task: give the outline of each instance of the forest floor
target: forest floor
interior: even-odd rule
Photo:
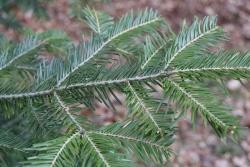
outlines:
[[[195,16],[202,17],[208,15],[218,15],[219,25],[223,26],[225,30],[230,38],[225,44],[226,48],[232,49],[245,50],[249,49],[250,45],[250,0],[160,0],[111,0],[103,5],[94,4],[114,16],[120,16],[127,11],[131,9],[137,9],[149,7],[159,10],[160,14],[165,17],[174,30],[178,31],[180,25],[185,18],[190,23]],[[204,124],[199,123],[194,130],[189,120],[184,119],[178,123],[178,133],[176,137],[177,142],[173,145],[173,149],[176,154],[173,159],[171,166],[176,167],[250,167],[250,133],[249,129],[245,128],[243,139],[236,143],[230,141],[224,142],[218,139],[214,133],[209,128],[205,128]],[[40,20],[36,19],[31,11],[17,13],[17,18],[22,22],[25,27],[29,27],[35,31],[42,31],[53,28],[65,30],[74,40],[80,40],[84,31],[84,25],[80,24],[70,16],[69,1],[65,0],[54,0],[54,2],[46,5],[51,20]],[[250,85],[247,81],[243,87],[238,81],[230,80],[226,84],[231,95],[225,98],[225,103],[229,104],[233,109],[233,114],[239,117],[244,127],[250,127]],[[111,112],[100,104],[97,109],[97,114],[103,115],[101,120],[107,123],[121,118],[127,110],[122,105],[117,109],[122,111],[117,114]],[[0,25],[0,32],[4,32],[9,38],[18,38],[16,30],[11,29],[7,29]]]

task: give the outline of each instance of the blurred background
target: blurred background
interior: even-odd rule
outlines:
[[[86,25],[77,19],[78,12],[82,6],[88,5],[94,8],[106,11],[114,17],[118,17],[132,9],[138,10],[148,7],[158,10],[161,15],[166,18],[171,27],[177,32],[184,19],[188,22],[193,21],[194,16],[201,17],[208,15],[218,15],[219,25],[224,27],[230,38],[224,45],[227,49],[249,50],[250,46],[250,0],[88,0],[0,0],[0,34],[11,40],[19,40],[22,36],[24,29],[30,29],[36,32],[41,32],[50,29],[59,29],[65,31],[73,40],[78,41],[82,39]],[[225,83],[229,91],[229,95],[225,97],[225,103],[233,107],[233,114],[239,117],[244,128],[242,139],[238,142],[219,140],[212,131],[201,123],[198,123],[197,127],[193,128],[190,121],[185,119],[181,120],[178,125],[179,129],[176,138],[176,143],[172,146],[175,153],[169,166],[178,167],[250,167],[250,132],[248,128],[250,127],[250,83],[247,82],[241,83],[235,80],[230,80]],[[96,113],[102,116],[100,122],[107,123],[113,122],[123,118],[126,109],[122,106],[116,106],[120,112],[116,113],[109,111],[104,105],[98,104]]]

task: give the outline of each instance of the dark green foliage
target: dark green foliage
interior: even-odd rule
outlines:
[[[216,17],[206,17],[202,20],[196,19],[190,27],[184,25],[179,34],[174,34],[163,19],[155,11],[147,9],[141,12],[131,12],[116,20],[106,14],[87,8],[81,11],[81,17],[92,31],[90,38],[76,44],[67,40],[64,34],[44,33],[29,37],[16,45],[10,45],[3,39],[0,66],[1,85],[0,92],[0,110],[1,118],[8,126],[1,125],[2,129],[7,130],[16,135],[22,135],[21,141],[26,140],[31,147],[23,149],[26,153],[21,155],[27,159],[22,159],[20,164],[24,166],[73,166],[120,167],[135,166],[138,160],[154,166],[165,164],[172,152],[170,146],[174,141],[174,135],[176,131],[176,123],[180,117],[175,106],[184,111],[191,111],[194,124],[198,114],[213,128],[220,138],[237,137],[240,126],[238,120],[230,114],[229,110],[216,99],[211,91],[204,86],[204,78],[212,81],[226,77],[238,79],[243,78],[248,79],[250,68],[250,57],[248,53],[232,52],[223,50],[211,52],[212,48],[216,47],[218,42],[225,39],[223,30],[217,26]],[[129,111],[124,121],[102,126],[84,115],[84,109],[94,110],[96,101],[103,103],[112,110],[116,110],[111,99],[120,100],[116,92],[123,93],[126,97],[126,103]],[[40,61],[45,58],[37,59],[39,53],[45,52],[50,54],[51,61]],[[0,143],[8,143],[14,148],[18,148],[6,138],[0,138]],[[24,126],[13,126],[15,121]],[[11,157],[6,161],[13,161]]]
[[[0,0],[0,23],[4,24],[7,27],[16,28],[21,27],[21,23],[17,19],[15,15],[15,13],[17,10],[26,11],[30,10],[35,13],[36,16],[41,17],[48,17],[44,4],[45,1],[41,0]],[[46,3],[50,2],[50,0],[47,0]]]

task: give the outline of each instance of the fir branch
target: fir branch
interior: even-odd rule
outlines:
[[[222,52],[201,56],[203,57],[196,57],[184,63],[179,64],[178,68],[174,69],[176,70],[171,71],[172,74],[176,74],[190,76],[192,75],[193,78],[205,77],[210,78],[220,78],[223,76],[227,76],[232,77],[236,79],[241,78],[247,78],[249,77],[250,67],[250,56],[248,53],[234,52],[226,52],[220,51]]]
[[[63,162],[64,157],[70,152],[71,153],[71,157],[67,157],[72,160],[73,156],[76,156],[75,153],[78,150],[72,150],[72,146],[76,146],[75,144],[78,142],[81,137],[81,134],[77,132],[68,137],[62,137],[52,140],[42,143],[36,144],[31,148],[27,149],[27,151],[37,151],[41,153],[36,156],[33,157],[29,157],[27,161],[23,162],[23,165],[26,167],[36,166],[40,165],[52,167],[61,167],[65,165],[65,164],[72,165],[73,163],[66,163]]]
[[[16,46],[14,46],[13,50],[9,51],[6,53],[2,55],[2,60],[0,63],[0,70],[3,70],[7,68],[17,61],[25,56],[30,54],[34,52],[38,49],[54,41],[61,40],[65,37],[63,36],[54,36],[41,39],[43,34],[39,34],[37,35],[31,36],[25,39],[19,44]]]
[[[120,134],[116,134],[105,132],[99,132],[91,131],[87,133],[100,135],[102,136],[106,136],[114,138],[118,138],[116,139],[121,140],[119,139],[124,140],[122,139],[127,140],[133,142],[137,142],[152,146],[153,147],[155,147],[162,150],[170,151],[171,150],[167,147],[156,143],[153,143],[153,142],[138,138],[124,135]]]
[[[161,21],[161,19],[156,13],[151,10],[146,10],[145,12],[141,13],[138,14],[139,17],[142,13],[143,14],[147,17],[141,18],[137,17],[139,18],[134,17],[132,13],[130,15],[126,15],[116,24],[115,24],[113,29],[109,32],[107,40],[99,42],[100,44],[96,46],[91,46],[92,43],[92,45],[97,44],[92,41],[91,40],[90,44],[89,48],[93,48],[93,50],[88,51],[88,55],[84,55],[84,60],[80,62],[73,67],[71,67],[69,71],[60,78],[58,82],[57,87],[61,86],[63,82],[77,71],[83,66],[89,62],[104,49],[110,44],[114,41],[118,40],[120,37],[124,37],[127,34],[134,32],[141,29],[143,30],[143,26],[146,29],[148,25],[149,27]],[[127,21],[130,20],[130,22]]]
[[[226,124],[220,120],[214,115],[212,114],[208,108],[197,99],[195,97],[194,98],[192,94],[188,92],[183,88],[175,82],[174,81],[169,79],[168,81],[174,85],[177,89],[178,90],[181,92],[192,101],[198,106],[202,109],[202,111],[206,112],[206,116],[207,114],[210,118],[211,116],[211,119],[217,122],[220,126],[225,127],[226,127]]]
[[[179,56],[181,61],[182,57],[181,55],[183,55],[187,58],[189,56],[191,57],[201,50],[215,44],[219,41],[225,38],[223,30],[219,27],[217,26],[216,21],[216,17],[206,17],[202,20],[204,21],[195,20],[193,24],[188,28],[184,27],[182,31],[176,38],[173,44],[167,52],[166,57],[166,64],[164,68],[164,69],[168,69],[171,63],[172,64]]]
[[[169,45],[172,39],[171,38],[159,33],[156,33],[152,34],[152,37],[146,37],[146,39],[144,49],[144,54],[142,62],[141,69],[143,70],[151,64],[151,65],[155,65],[155,63],[154,61],[158,62],[160,64],[159,58],[160,59],[164,53],[165,55],[164,50],[166,50],[167,45]]]
[[[222,105],[206,87],[200,82],[203,77],[210,79],[219,79],[226,77],[240,79],[250,77],[250,54],[237,52],[211,52],[210,48],[216,47],[217,42],[225,38],[223,30],[217,25],[215,17],[206,17],[201,21],[196,19],[190,27],[184,26],[177,36],[167,32],[163,35],[157,27],[163,23],[160,16],[152,10],[146,10],[135,15],[131,11],[116,22],[110,16],[86,7],[82,17],[93,31],[92,36],[87,40],[78,45],[70,44],[67,48],[67,57],[58,57],[49,62],[44,62],[40,64],[36,61],[32,62],[32,69],[21,63],[26,61],[43,48],[61,50],[61,48],[57,48],[57,37],[48,34],[41,37],[30,37],[14,47],[2,46],[3,54],[0,67],[0,109],[4,116],[12,117],[16,116],[15,112],[20,111],[22,115],[17,120],[25,118],[25,128],[40,132],[39,127],[44,126],[43,132],[50,128],[50,132],[59,127],[63,130],[52,135],[48,133],[40,135],[35,141],[32,137],[27,137],[31,142],[38,141],[28,150],[32,154],[23,165],[28,166],[47,166],[60,167],[67,166],[126,167],[135,165],[128,154],[134,155],[132,159],[139,160],[154,166],[165,164],[172,152],[169,146],[174,142],[175,125],[180,117],[172,110],[173,106],[167,105],[171,102],[176,103],[181,110],[191,110],[193,120],[198,114],[210,124],[219,137],[238,135],[239,121],[228,113],[228,109]],[[82,109],[94,108],[94,104],[96,100],[105,104],[109,107],[113,105],[112,98],[118,99],[114,92],[123,93],[126,97],[125,101],[128,105],[129,111],[123,123],[114,123],[100,128],[88,123],[88,117],[83,113]],[[3,137],[0,133],[0,147],[4,150],[13,145],[13,150],[24,149],[14,144],[14,140]],[[114,61],[113,55],[124,56]],[[17,68],[5,71],[8,67],[13,67],[17,64]],[[145,38],[140,38],[139,34],[149,35]],[[28,72],[19,74],[17,69]],[[165,91],[159,100],[158,95],[162,95],[160,91]],[[142,40],[146,40],[143,45]],[[19,126],[15,130],[20,130]]]
[[[85,133],[85,137],[91,145],[97,154],[103,162],[106,167],[111,167],[111,166],[106,159],[99,149],[90,137],[86,134]]]
[[[59,96],[56,92],[54,92],[54,96],[61,107],[66,113],[68,117],[69,117],[73,124],[75,124],[75,125],[79,130],[80,132],[84,133],[85,131],[79,123],[70,112],[70,108],[66,106],[66,105]]]
[[[49,90],[40,91],[32,92],[22,93],[4,94],[0,95],[0,99],[4,100],[5,98],[5,100],[8,99],[17,99],[21,98],[34,97],[44,96],[49,95],[53,93],[53,89],[49,89]]]
[[[128,89],[130,93],[131,91],[132,95],[128,95],[129,100],[126,100],[130,102],[133,107],[134,113],[140,112],[144,112],[146,116],[152,123],[155,127],[156,130],[157,128],[157,133],[162,133],[162,131],[160,127],[150,111],[148,110],[150,110],[146,105],[143,100],[140,96],[139,94],[130,83],[129,81],[128,84]],[[134,101],[133,98],[133,97],[135,97]],[[145,124],[147,124],[146,122]],[[142,116],[143,118],[143,115]]]
[[[190,108],[192,109],[193,115],[194,117],[196,114],[196,112],[198,112],[202,115],[204,119],[208,121],[215,131],[220,137],[224,137],[225,135],[229,133],[230,130],[234,131],[233,133],[237,132],[238,126],[239,128],[239,123],[237,119],[230,115],[226,110],[219,102],[208,90],[203,87],[199,87],[198,84],[190,83],[185,83],[168,78],[168,79],[165,80],[164,89],[168,97],[179,104],[181,108],[185,109]]]
[[[61,92],[72,89],[81,88],[95,87],[109,85],[122,84],[127,82],[140,81],[144,81],[148,80],[155,79],[168,76],[168,72],[160,71],[162,72],[152,73],[145,75],[141,74],[137,76],[134,76],[126,78],[108,80],[92,81],[84,83],[75,83],[65,86],[61,86],[57,88],[40,91],[30,92],[25,93],[9,94],[4,94],[0,95],[0,99],[4,100],[5,99],[18,99],[30,97],[41,97],[49,95],[52,95],[55,91],[57,92]]]
[[[27,144],[18,136],[15,135],[8,131],[0,130],[1,134],[0,132],[0,148],[3,149],[3,152],[6,148],[7,152],[7,153],[13,151],[24,153],[26,153],[25,149],[24,148]]]
[[[113,20],[113,18],[107,14],[103,12],[97,11],[88,7],[82,11],[82,18],[89,26],[94,32],[98,34],[102,34],[102,35],[107,33],[112,27],[114,23]]]
[[[54,157],[50,165],[50,167],[54,167],[58,166],[56,164],[58,160],[61,155],[61,153],[62,155],[64,151],[68,144],[77,137],[80,136],[80,133],[76,133],[74,134],[70,137],[63,143],[58,151]]]
[[[211,33],[212,32],[216,31],[218,28],[219,27],[214,27],[214,28],[208,31],[201,34],[190,41],[189,41],[184,45],[175,53],[173,54],[175,55],[171,56],[171,58],[167,63],[165,69],[167,69],[172,62],[181,52],[194,43],[198,40],[206,35]]]

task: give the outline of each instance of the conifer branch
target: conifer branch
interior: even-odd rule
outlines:
[[[80,136],[80,133],[76,133],[74,134],[65,141],[60,148],[53,159],[51,163],[50,167],[55,167],[58,165],[56,165],[59,158],[64,151],[68,144],[77,137]]]
[[[165,69],[168,69],[169,66],[181,52],[197,41],[202,38],[208,34],[209,34],[219,29],[219,27],[215,26],[217,27],[215,27],[210,30],[200,34],[200,35],[189,41],[184,45],[180,48],[179,49],[177,52],[172,55],[170,59],[167,63],[165,67]]]
[[[149,56],[149,57],[143,65],[142,63],[141,69],[143,70],[149,63],[153,58],[154,56],[155,58],[155,54],[156,56],[159,52],[161,50],[167,45],[165,44],[162,45],[152,53],[153,54]]]
[[[79,130],[79,131],[84,132],[85,132],[85,128],[84,130],[82,127],[70,112],[70,108],[66,106],[66,105],[55,91],[54,94],[54,95],[57,101],[60,105],[61,107],[66,113],[70,119],[76,126]]]
[[[219,126],[224,127],[224,128],[228,126],[223,122],[223,121],[219,119],[214,115],[213,114],[206,106],[199,101],[199,99],[196,99],[192,94],[188,92],[182,87],[178,84],[172,80],[170,79],[168,79],[169,82],[174,85],[176,89],[183,93],[183,95],[184,95],[188,98],[201,109],[201,111],[205,112],[205,116],[206,115],[212,119],[210,120],[212,120],[219,124]]]
[[[177,69],[170,72],[171,74],[180,73],[187,73],[198,72],[202,72],[213,71],[218,72],[223,71],[221,72],[226,71],[242,71],[240,70],[245,71],[250,71],[250,67],[246,66],[245,67],[241,66],[243,67],[210,67],[198,68],[182,69]]]
[[[153,147],[156,147],[162,150],[168,150],[169,152],[169,148],[158,144],[156,143],[155,143],[145,140],[133,137],[119,134],[116,134],[104,132],[95,132],[89,131],[91,132],[87,132],[91,134],[96,134],[98,135],[111,137],[121,139],[128,140],[132,142],[137,142],[149,145]]]
[[[128,82],[128,86],[130,91],[131,91],[135,98],[136,100],[137,98],[138,102],[142,109],[145,113],[149,119],[153,123],[157,130],[157,133],[162,133],[162,131],[156,120],[155,120],[153,116],[150,112],[148,108],[147,108],[145,103],[143,101],[139,96],[137,92],[130,83],[131,82]],[[138,112],[136,111],[135,111],[133,112]]]
[[[89,40],[84,41],[77,45],[73,43],[63,48],[59,46],[57,42],[61,35],[43,35],[28,38],[16,46],[10,47],[0,46],[4,50],[0,64],[0,110],[4,123],[12,119],[16,122],[21,121],[17,126],[12,126],[9,130],[15,132],[32,130],[32,134],[27,135],[19,141],[14,137],[0,133],[0,146],[3,151],[11,149],[20,153],[27,160],[21,164],[30,167],[41,166],[60,167],[69,166],[124,167],[133,166],[132,159],[159,165],[165,164],[172,152],[169,146],[174,142],[174,136],[176,132],[176,123],[181,116],[176,116],[175,107],[168,104],[173,103],[182,110],[191,110],[193,121],[197,117],[197,113],[212,126],[219,137],[237,137],[240,124],[228,111],[201,81],[202,77],[209,79],[221,79],[225,77],[238,79],[250,77],[250,54],[238,52],[212,51],[219,40],[225,39],[224,32],[216,23],[216,17],[206,17],[202,20],[196,19],[191,26],[184,26],[179,34],[173,36],[168,28],[159,25],[163,25],[162,18],[152,10],[146,10],[135,15],[132,11],[117,21],[105,13],[86,8],[81,16],[92,32]],[[89,124],[89,120],[82,109],[95,109],[95,101],[103,102],[108,107],[113,106],[113,97],[118,101],[120,100],[114,92],[122,93],[126,97],[125,101],[128,106],[129,111],[123,123],[118,122],[107,125],[95,125],[95,120]],[[26,62],[34,55],[38,53],[40,48],[67,51],[66,57],[57,57],[47,62],[30,61],[28,66]],[[23,139],[30,141],[31,148],[24,149]],[[54,133],[53,135],[41,133],[47,130]],[[30,150],[29,156],[33,154],[30,158],[23,153]],[[131,159],[129,153],[136,157]],[[166,28],[167,31],[163,31],[159,28]],[[59,41],[65,43],[66,38]],[[115,54],[115,58],[109,58]],[[53,131],[59,127],[59,131]],[[34,141],[39,143],[34,145]]]
[[[90,136],[87,135],[89,134],[85,134],[85,137],[91,145],[98,155],[103,162],[106,167],[111,167],[111,166],[106,159],[99,149],[90,137]]]
[[[4,56],[12,57],[11,59],[3,63],[2,64],[1,62],[2,66],[0,66],[0,71],[5,69],[12,65],[15,62],[25,56],[28,55],[43,46],[57,40],[62,39],[62,37],[52,37],[46,38],[42,40],[40,40],[38,35],[37,35],[29,37],[25,40],[15,48],[14,52],[6,53],[6,55]],[[13,54],[14,55],[9,55],[9,54]]]
[[[131,32],[132,32],[140,28],[146,27],[146,26],[154,24],[161,21],[161,18],[157,16],[156,16],[153,18],[138,24],[134,25],[133,25],[130,27],[128,27],[120,32],[116,33],[116,29],[115,28],[113,33],[109,34],[109,38],[106,41],[102,42],[98,48],[94,48],[96,49],[89,55],[84,60],[74,67],[58,81],[57,86],[57,87],[61,86],[64,81],[71,75],[75,73],[75,71],[79,70],[80,68],[89,62],[105,48],[112,42],[119,38],[119,37],[123,36],[128,33]],[[119,24],[116,25],[119,26]]]
[[[61,86],[57,88],[45,90],[41,91],[24,93],[10,94],[6,94],[0,95],[0,99],[15,99],[31,97],[37,97],[51,95],[54,93],[52,92],[63,91],[78,88],[96,87],[100,86],[116,84],[120,84],[128,82],[137,81],[143,81],[152,79],[156,79],[161,77],[165,77],[168,76],[168,73],[163,71],[155,73],[146,75],[140,75],[126,78],[110,80],[92,81],[84,83],[78,83],[72,84],[65,86]]]

